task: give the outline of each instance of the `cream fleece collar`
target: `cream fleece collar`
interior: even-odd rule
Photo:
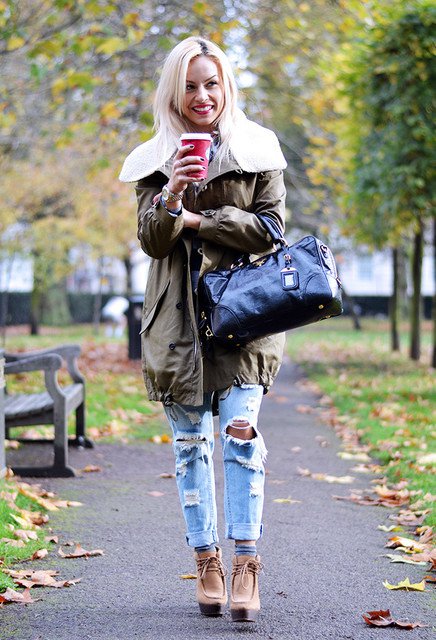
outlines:
[[[237,124],[235,132],[232,137],[230,148],[231,153],[238,166],[244,171],[252,173],[277,169],[285,169],[286,161],[281,150],[277,137],[272,131],[261,126],[254,122],[247,119],[241,111]],[[137,147],[126,157],[119,178],[123,182],[135,182],[157,171],[163,169],[159,161],[159,141],[157,136]],[[175,147],[170,157],[176,152]]]

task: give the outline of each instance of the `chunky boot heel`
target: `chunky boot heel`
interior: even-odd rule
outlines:
[[[231,617],[233,622],[255,622],[260,608],[260,603],[258,585],[258,575],[263,566],[258,555],[254,556],[246,555],[241,555],[233,557],[232,583],[231,586]]]
[[[226,571],[221,560],[222,555],[221,550],[218,546],[215,551],[195,553],[195,557],[197,565],[197,599],[201,613],[206,616],[220,616],[224,613],[224,608],[227,602],[227,594],[225,581]]]

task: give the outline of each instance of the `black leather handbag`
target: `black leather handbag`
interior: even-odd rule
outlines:
[[[338,277],[335,261],[331,250],[314,236],[306,236],[291,246],[287,243],[276,222],[266,216],[258,216],[272,237],[275,247],[275,252],[250,262],[245,255],[230,269],[210,271],[203,276],[199,283],[199,328],[203,341],[213,339],[227,345],[242,345],[251,340],[313,323],[342,313],[341,283]]]

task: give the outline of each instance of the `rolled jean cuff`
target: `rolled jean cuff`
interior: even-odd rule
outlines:
[[[226,539],[241,540],[257,540],[261,538],[263,530],[263,524],[247,524],[234,524],[226,526]]]
[[[209,546],[213,544],[218,543],[218,536],[215,530],[208,530],[200,532],[187,533],[186,538],[187,542],[190,547],[196,547]]]

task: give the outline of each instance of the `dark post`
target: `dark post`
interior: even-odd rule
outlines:
[[[4,350],[0,348],[0,478],[4,476],[6,472],[5,453],[5,428],[4,405],[4,389],[5,385],[4,366]]]
[[[141,328],[142,312],[143,296],[134,295],[129,297],[129,306],[126,312],[128,321],[128,357],[133,360],[141,358],[141,338],[140,334]]]

